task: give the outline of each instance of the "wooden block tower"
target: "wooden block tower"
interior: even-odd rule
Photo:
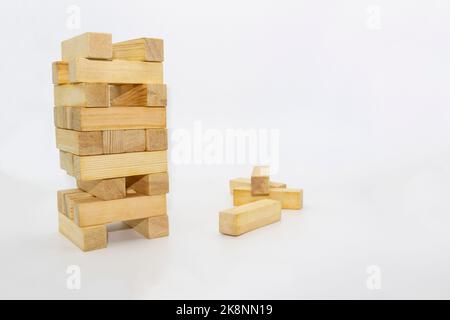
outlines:
[[[112,44],[112,34],[102,33],[85,33],[62,42],[62,61],[53,62],[54,103],[54,117],[56,129],[56,144],[60,152],[60,165],[67,173],[75,178],[78,188],[58,191],[59,231],[84,251],[107,247],[107,224],[121,220],[148,239],[167,236],[169,232],[166,198],[169,188],[167,159],[166,96],[166,87],[163,81],[163,39],[141,38]]]

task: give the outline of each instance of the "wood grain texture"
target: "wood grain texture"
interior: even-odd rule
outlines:
[[[230,194],[234,194],[233,193],[234,188],[239,187],[250,187],[251,185],[251,179],[247,178],[234,178],[236,179],[231,179],[229,183],[230,190]],[[284,183],[272,181],[269,181],[269,184],[270,188],[285,188],[288,186]]]
[[[126,177],[126,184],[127,190],[132,190],[138,193],[148,195],[154,195],[165,194],[169,192],[169,180],[167,172],[160,172],[146,175]]]
[[[252,195],[268,195],[269,193],[270,186],[269,185],[269,175],[270,171],[268,166],[255,166],[253,169],[251,179],[251,191]]]
[[[60,84],[67,84],[70,82],[69,77],[69,67],[67,62],[59,61],[57,61],[52,63],[52,78],[53,84],[57,85]]]
[[[112,35],[108,33],[101,33],[87,32],[82,34],[66,40],[61,43],[62,60],[67,61],[78,58],[105,59],[112,59]]]
[[[70,218],[69,219],[73,220],[74,218],[75,203],[88,202],[92,201],[96,198],[94,196],[81,190],[78,190],[78,192],[71,193],[67,194],[66,193],[64,197],[65,209],[65,215]]]
[[[281,218],[281,202],[274,200],[264,199],[235,207],[230,209],[221,211],[219,214],[219,231],[224,234],[229,235],[237,236],[269,224],[279,221]]]
[[[110,154],[128,152],[136,152],[145,151],[145,130],[108,130],[102,132],[103,136],[103,154]]]
[[[140,61],[153,61],[162,62],[164,59],[164,44],[162,39],[152,38],[138,38],[140,39],[135,39],[119,42],[113,44],[113,58],[118,59]]]
[[[126,185],[125,178],[114,178],[112,179],[106,179],[86,181],[82,180],[77,180],[77,184],[78,188],[102,200],[111,200],[125,198],[126,196]]]
[[[80,83],[78,84],[67,84],[54,86],[54,102],[55,106],[78,107],[108,107],[110,104],[110,89],[107,84],[97,83]]]
[[[74,175],[75,171],[74,170],[74,155],[70,153],[66,152],[60,150],[59,154],[60,158],[60,168],[64,170],[70,175]]]
[[[280,201],[283,209],[289,209],[298,210],[302,208],[303,202],[303,189],[283,188],[270,188],[270,192],[269,195],[264,195],[252,196],[250,187],[236,187],[233,192],[233,202],[235,206],[237,206],[264,199],[270,199]]]
[[[96,155],[103,154],[103,133],[100,131],[85,131],[83,132],[79,131],[56,128],[55,132],[56,136],[56,145],[58,149],[78,155]],[[145,145],[144,148],[145,151]]]
[[[168,140],[167,129],[163,128],[154,128],[150,129],[146,129],[146,150],[149,151],[158,151],[167,150],[168,148]]]
[[[58,212],[59,212],[66,215],[66,211],[65,196],[67,194],[76,193],[80,191],[79,189],[66,189],[64,190],[58,190],[57,193],[57,202]]]
[[[124,84],[122,85],[110,85],[111,106],[146,106],[163,107],[167,105],[167,92],[166,85],[162,84]]]
[[[141,219],[125,221],[125,225],[126,224],[145,237],[151,239],[169,236],[169,220],[167,215],[158,216]]]

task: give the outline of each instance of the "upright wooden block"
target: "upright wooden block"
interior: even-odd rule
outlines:
[[[58,149],[78,155],[96,155],[103,154],[103,133],[100,131],[85,131],[83,132],[79,131],[56,128],[55,132],[56,134],[56,144]],[[143,151],[144,149],[139,151]]]
[[[125,178],[115,178],[111,179],[93,180],[89,181],[77,180],[77,186],[82,190],[102,200],[111,200],[125,198],[126,196],[126,187]]]
[[[167,96],[166,85],[162,84],[126,84],[122,85],[111,85],[110,88],[111,106],[148,106],[163,107],[167,105]]]
[[[281,202],[274,200],[264,199],[222,211],[219,214],[219,231],[224,234],[229,235],[237,236],[247,232],[275,222],[281,220]]]
[[[247,178],[236,178],[230,180],[229,185],[230,189],[230,193],[233,194],[233,192],[234,188],[239,187],[250,187],[251,185],[251,179]],[[271,181],[269,181],[269,184],[270,188],[285,188],[288,186],[284,183]]]
[[[269,167],[267,166],[255,166],[252,173],[251,180],[251,189],[252,195],[268,195],[269,193]]]
[[[52,78],[53,82],[55,85],[62,84],[66,84],[70,82],[69,79],[69,70],[68,63],[66,62],[61,61],[57,61],[52,63]]]
[[[114,60],[110,61],[94,60],[80,58],[69,61],[69,80],[73,83],[79,82],[96,83],[112,83],[123,84],[150,83],[163,84],[163,68],[162,63],[158,62],[124,61],[126,60]]]
[[[160,215],[162,216],[157,216],[141,219],[125,221],[125,223],[131,227],[136,231],[148,239],[152,239],[161,237],[165,237],[169,235],[169,223],[167,215]]]
[[[103,132],[103,154],[110,154],[128,152],[136,152],[145,151],[145,130],[108,130]]]
[[[77,189],[67,189],[65,190],[58,190],[57,193],[57,200],[58,212],[59,212],[66,215],[66,210],[65,195],[68,194],[77,193],[81,190]]]
[[[167,172],[162,172],[160,173],[156,173],[138,176],[130,176],[126,178],[126,186],[128,190],[133,190],[138,193],[148,195],[156,195],[165,194],[169,192],[169,181]]]
[[[116,59],[130,60],[145,61],[155,61],[162,62],[164,59],[163,40],[154,38],[141,38],[115,43],[113,45],[113,58]]]
[[[109,97],[110,90],[108,84],[98,83],[80,83],[78,84],[67,84],[54,86],[54,102],[55,106],[78,107],[108,107],[110,103],[110,95]]]
[[[104,59],[112,59],[112,35],[108,33],[101,33],[87,32],[72,38],[64,41],[61,43],[62,59],[64,61],[68,61],[72,59],[79,58]]]
[[[289,209],[298,210],[302,208],[303,196],[303,189],[283,188],[271,188],[269,195],[252,196],[250,187],[236,187],[233,192],[233,202],[235,206],[238,206],[252,202],[264,199],[270,199],[280,201],[283,209]]]
[[[106,248],[107,244],[107,229],[106,225],[99,225],[87,227],[82,228],[78,226],[71,220],[63,214],[59,213],[59,232],[67,238],[82,250],[85,251],[89,251],[104,248]]]
[[[149,129],[146,129],[146,150],[149,151],[156,151],[167,150],[168,146],[168,144],[167,129],[163,128],[153,128]]]

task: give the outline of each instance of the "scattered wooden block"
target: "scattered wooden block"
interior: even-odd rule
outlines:
[[[55,85],[62,84],[66,84],[70,82],[69,79],[69,72],[68,63],[66,62],[61,61],[57,61],[52,63],[52,80]]]
[[[163,172],[159,173],[154,173],[145,175],[137,176],[130,176],[126,178],[126,184],[127,190],[132,190],[138,193],[148,195],[156,195],[165,194],[169,192],[169,181],[167,172]]]
[[[263,199],[270,199],[280,201],[283,209],[289,209],[298,210],[302,208],[303,193],[303,189],[283,188],[270,188],[270,192],[269,195],[252,196],[250,187],[235,187],[233,193],[233,201],[235,206],[237,206]]]
[[[155,216],[165,215],[167,214],[166,205],[166,195],[161,195],[151,196],[135,194],[128,194],[126,198],[106,201],[95,199],[88,201],[79,202],[74,204],[75,211],[74,220],[77,225],[81,227],[96,225],[106,224],[119,221],[123,221],[139,219]]]
[[[168,144],[167,129],[163,128],[154,128],[150,129],[146,129],[146,150],[149,151],[156,151],[167,150],[168,146]]]
[[[162,39],[150,38],[141,38],[115,43],[113,45],[113,58],[116,59],[130,60],[145,61],[156,61],[161,62],[164,60],[163,41]]]
[[[56,128],[56,144],[58,149],[74,154],[79,155],[96,155],[103,154],[103,133],[100,131],[85,131],[83,132],[79,131]],[[145,151],[145,145],[144,148]]]
[[[112,35],[108,33],[101,33],[87,32],[72,38],[64,41],[61,43],[62,55],[62,61],[68,61],[77,58],[106,59],[112,59]]]
[[[224,234],[228,235],[237,236],[261,227],[275,222],[281,220],[281,202],[274,200],[264,199],[219,212],[219,231]]]
[[[169,235],[169,223],[167,215],[162,215],[158,216],[141,219],[125,221],[125,225],[126,224],[145,237],[149,239],[152,239],[161,237],[165,237]]]
[[[93,180],[89,181],[77,180],[77,184],[78,188],[102,200],[111,200],[125,198],[126,196],[126,187],[125,178],[115,178],[111,179]]]
[[[80,191],[79,189],[68,189],[64,190],[58,190],[57,193],[57,200],[58,212],[62,213],[62,214],[66,215],[66,210],[65,195],[68,194],[76,193]]]
[[[148,106],[163,107],[167,105],[167,96],[166,85],[162,84],[126,84],[122,85],[111,85],[110,88],[111,106]]]
[[[229,185],[230,189],[230,193],[233,194],[233,192],[234,188],[239,187],[250,187],[251,185],[251,179],[247,178],[236,178],[231,180],[230,179]],[[285,188],[288,186],[284,183],[271,181],[269,181],[269,184],[270,188]]]
[[[59,213],[59,232],[67,238],[82,250],[85,251],[89,251],[104,248],[106,248],[107,244],[107,230],[106,225],[99,225],[87,227],[82,228],[78,226],[71,220],[67,217],[61,213]]]
[[[61,107],[55,107],[55,125],[60,128],[67,129],[71,129],[79,131],[97,131],[110,130],[131,129],[164,128],[166,125],[166,108],[160,108],[136,107],[132,108],[126,107],[102,108]]]
[[[95,83],[129,84],[144,83],[163,83],[163,68],[162,63],[158,62],[124,61],[126,60],[114,60],[110,61],[94,60],[80,58],[69,61],[69,81],[72,83],[82,82]]]
[[[107,84],[99,83],[80,83],[78,84],[67,84],[54,86],[54,102],[55,106],[78,107],[108,107],[110,103],[110,89]]]
[[[252,195],[265,195],[269,194],[269,167],[267,166],[255,166],[252,173],[251,180],[251,191]]]

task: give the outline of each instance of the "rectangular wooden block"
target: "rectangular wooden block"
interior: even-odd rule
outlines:
[[[125,223],[131,227],[136,231],[148,239],[152,239],[161,237],[165,237],[169,235],[169,223],[167,215],[158,216],[141,219],[125,221]]]
[[[154,152],[136,152],[106,155],[80,156],[69,154],[72,158],[73,167],[69,170],[62,167],[71,175],[80,180],[94,180],[115,178],[140,175],[163,172],[167,172],[167,151],[156,151]],[[66,157],[65,152],[61,151],[62,157]]]
[[[103,136],[103,154],[110,154],[128,152],[136,152],[145,151],[145,130],[107,130],[102,132]]]
[[[103,154],[103,133],[100,131],[85,131],[83,132],[79,131],[56,128],[55,130],[56,138],[56,144],[58,149],[74,154],[79,155],[92,155]]]
[[[73,193],[65,194],[64,198],[65,208],[65,215],[71,219],[72,221],[74,218],[74,212],[75,204],[78,203],[82,202],[91,201],[96,198],[94,196],[81,190],[77,190],[79,191]]]
[[[66,215],[66,214],[65,195],[68,194],[76,193],[80,191],[79,189],[67,189],[63,190],[58,190],[57,193],[57,200],[58,212],[59,212]]]
[[[110,85],[110,92],[111,106],[148,106],[163,107],[167,105],[167,92],[165,84],[124,84],[122,85]]]
[[[97,131],[110,130],[131,129],[164,128],[166,125],[166,108],[160,108],[136,107],[133,108],[125,107],[103,108],[55,107],[55,125],[60,128],[67,129],[71,129],[79,131]]]
[[[108,84],[98,83],[81,83],[77,84],[72,84],[58,85],[54,86],[54,102],[55,106],[78,107],[108,107],[110,103],[110,89]]]
[[[69,70],[68,63],[66,62],[61,61],[57,61],[52,63],[52,78],[53,82],[55,85],[60,84],[66,84],[70,82],[69,79]]]
[[[269,194],[269,167],[267,166],[255,166],[252,173],[251,180],[251,189],[252,195],[265,195]]]
[[[165,194],[169,192],[169,181],[167,172],[162,172],[158,173],[154,173],[145,175],[138,176],[134,176],[126,177],[126,184],[127,190],[132,190],[138,193],[148,195],[154,195]]]
[[[168,146],[168,142],[167,129],[163,128],[153,128],[149,129],[146,129],[146,150],[149,151],[156,151],[167,150]]]
[[[107,244],[107,230],[106,225],[101,225],[86,227],[82,228],[78,226],[71,220],[67,217],[61,213],[59,213],[59,232],[67,238],[82,250],[85,251],[89,251],[104,248],[106,248]]]
[[[61,169],[65,170],[69,175],[74,175],[74,161],[73,154],[67,152],[61,151],[59,152],[60,156],[60,165]]]
[[[229,185],[230,189],[230,193],[233,194],[233,192],[234,188],[239,187],[250,187],[251,185],[251,179],[247,178],[236,178],[230,180]],[[269,184],[270,188],[285,188],[288,186],[284,183],[271,181],[269,181]]]
[[[82,82],[95,83],[129,84],[146,83],[163,83],[163,65],[159,62],[146,62],[136,61],[114,60],[110,61],[94,60],[80,58],[69,61],[69,81],[72,83]]]
[[[270,188],[270,192],[269,195],[252,196],[250,187],[236,187],[233,192],[233,201],[235,206],[237,206],[259,200],[264,199],[270,199],[280,201],[283,209],[289,209],[298,210],[302,208],[303,196],[303,189],[283,188]]]
[[[126,198],[106,201],[95,199],[91,201],[86,201],[75,204],[75,213],[74,220],[77,225],[81,227],[95,225],[106,224],[119,221],[123,221],[139,219],[167,214],[166,205],[166,195],[161,195],[151,196],[135,194],[129,194]]]
[[[91,180],[92,181],[77,180],[77,186],[82,190],[102,200],[111,200],[125,198],[126,196],[126,185],[125,178],[112,178],[114,179]]]
[[[116,59],[130,60],[145,61],[155,61],[162,62],[164,59],[163,40],[155,38],[141,38],[115,43],[113,45],[113,58]]]
[[[274,200],[264,199],[222,211],[219,214],[219,231],[224,234],[228,235],[237,236],[261,227],[275,222],[281,220],[281,202]]]
[[[72,59],[79,58],[104,59],[112,59],[112,35],[108,33],[101,33],[87,32],[72,38],[64,41],[61,43],[62,59],[64,61],[68,61]]]

